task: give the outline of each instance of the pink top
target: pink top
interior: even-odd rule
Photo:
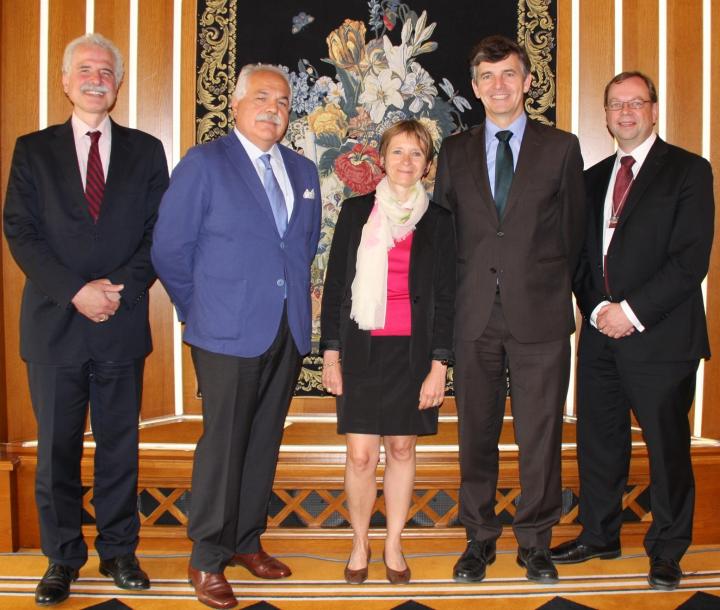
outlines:
[[[411,248],[413,239],[412,231],[405,239],[396,243],[388,252],[388,272],[386,318],[384,328],[370,331],[372,336],[411,336],[411,308],[409,290],[409,272]]]

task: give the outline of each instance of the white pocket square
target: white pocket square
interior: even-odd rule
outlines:
[[[305,190],[303,194],[303,198],[307,199],[311,199],[315,198],[315,193],[314,189],[305,189]]]

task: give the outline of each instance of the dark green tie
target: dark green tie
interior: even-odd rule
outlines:
[[[496,133],[496,136],[499,140],[497,148],[495,167],[495,180],[494,197],[499,220],[502,219],[514,173],[513,156],[509,141],[513,134],[510,130],[504,130]]]

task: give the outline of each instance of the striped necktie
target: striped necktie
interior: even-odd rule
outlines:
[[[91,139],[91,145],[87,163],[86,184],[85,195],[89,211],[95,222],[98,220],[104,193],[105,181],[102,164],[100,158],[98,141],[102,134],[99,130],[86,133]]]

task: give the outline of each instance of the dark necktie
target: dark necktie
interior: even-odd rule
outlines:
[[[98,142],[101,135],[100,130],[86,133],[91,139],[91,145],[87,162],[86,183],[85,195],[89,211],[95,222],[98,220],[104,193],[105,181],[99,150]]]
[[[616,228],[626,200],[633,181],[632,165],[636,162],[632,156],[628,155],[620,158],[620,166],[617,172],[612,197],[612,209],[611,216],[608,221],[608,228],[612,230]],[[607,254],[603,259],[604,284],[606,295],[610,297],[610,285],[607,266]]]
[[[509,143],[513,133],[507,129],[496,133],[496,136],[499,140],[497,148],[495,167],[495,180],[494,197],[499,220],[502,219],[514,173],[513,156]]]
[[[617,172],[616,179],[613,191],[612,206],[612,214],[609,223],[609,228],[615,228],[617,225],[630,189],[633,179],[632,167],[635,162],[633,156],[628,155],[620,158],[620,167]]]
[[[271,157],[270,154],[263,154],[260,159],[264,167],[264,173],[263,184],[270,202],[277,229],[280,235],[283,236],[287,227],[288,217],[286,203],[279,184],[270,164]]]

